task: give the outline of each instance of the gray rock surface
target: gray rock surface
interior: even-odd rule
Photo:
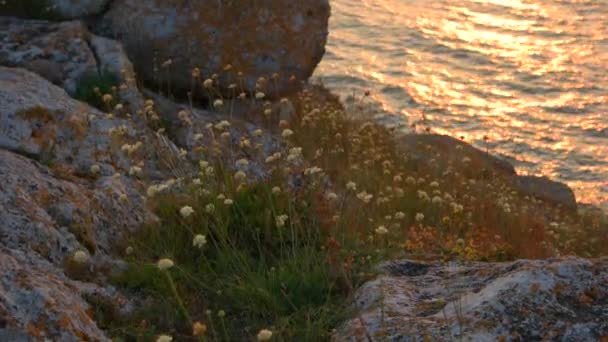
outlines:
[[[83,17],[99,14],[105,9],[110,0],[46,0],[49,6],[62,17],[68,19],[82,18]]]
[[[78,21],[72,21],[57,23],[52,23],[47,21],[18,19],[10,17],[0,17],[0,65],[24,68],[35,72],[53,83],[62,87],[69,93],[75,95],[78,83],[82,78],[98,72],[97,62],[94,54],[88,46],[89,33],[84,24]]]
[[[9,341],[13,342],[51,340],[56,341],[109,341],[109,339],[93,320],[90,314],[91,306],[82,298],[82,294],[103,293],[107,291],[94,285],[80,282],[69,279],[56,267],[33,253],[9,249],[0,245],[0,318],[4,320],[0,326],[0,341]]]
[[[0,16],[0,65],[24,68],[37,74],[54,84],[62,87],[72,96],[76,96],[82,81],[93,76],[111,74],[116,80],[117,94],[122,104],[127,106],[129,110],[134,111],[143,107],[143,98],[139,91],[133,66],[120,43],[110,39],[91,34],[81,21],[73,21],[57,23],[37,20],[27,20]]]
[[[107,285],[107,270],[114,270],[120,263],[112,259],[112,251],[125,233],[137,228],[146,220],[155,218],[146,208],[142,196],[145,192],[145,186],[138,175],[129,175],[129,168],[142,162],[145,176],[167,177],[160,155],[163,146],[167,148],[165,158],[176,153],[178,148],[144,126],[114,115],[110,116],[73,99],[63,90],[37,75],[23,69],[0,67],[0,318],[0,339],[27,340],[24,336],[39,340],[46,338],[56,341],[108,340],[92,320],[90,307],[80,295],[94,292],[113,293]],[[87,282],[71,281],[63,272],[70,272],[74,252],[81,250],[90,256],[82,276]],[[121,151],[121,145],[141,141],[143,146],[131,156]],[[119,130],[121,134],[110,134],[111,129]],[[99,166],[99,171],[93,171],[92,166]]]
[[[300,85],[299,81],[308,79],[324,54],[328,32],[329,0],[289,1],[268,0],[260,1],[135,0],[117,0],[112,2],[98,29],[103,35],[110,34],[123,42],[140,76],[165,88],[170,87],[177,90],[188,91],[192,88],[192,68],[199,67],[203,78],[211,77],[216,72],[220,77],[220,86],[225,89],[232,83],[238,84],[237,95],[241,90],[254,91],[256,82],[262,76],[269,78],[268,84],[262,89],[268,96],[288,93]],[[224,67],[229,64],[234,68],[230,71],[224,71]],[[243,72],[243,77],[238,79],[237,71]],[[278,77],[269,79],[276,72]]]
[[[356,293],[355,300],[358,314],[344,325],[335,335],[335,341],[541,341],[603,341],[608,335],[608,259],[591,260],[574,258],[543,260],[523,260],[506,263],[466,263],[462,264],[430,263],[411,261],[396,261],[382,265],[382,274],[376,279],[366,284]]]
[[[451,157],[465,155],[472,157],[468,167],[461,167],[458,171],[473,177],[500,177],[505,179],[522,194],[536,198],[575,211],[577,207],[576,199],[573,191],[565,184],[543,177],[518,175],[514,167],[508,162],[491,154],[478,149],[471,145],[458,139],[446,135],[430,134],[405,134],[398,139],[399,143],[410,155],[414,162],[428,162],[429,154],[423,149],[419,148],[427,145],[435,147],[445,155]],[[437,161],[438,163],[446,162],[449,158]]]

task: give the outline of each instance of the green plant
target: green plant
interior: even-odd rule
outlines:
[[[0,15],[15,16],[25,18],[32,18],[55,21],[59,21],[63,19],[61,15],[57,12],[51,3],[47,0],[12,0],[10,1],[0,1]]]
[[[119,80],[118,77],[108,71],[104,70],[99,73],[90,74],[82,78],[78,83],[75,98],[87,103],[101,110],[108,110],[115,106],[120,100],[117,95],[117,88],[119,84]]]

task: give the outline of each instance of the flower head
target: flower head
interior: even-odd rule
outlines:
[[[174,262],[171,259],[165,258],[161,259],[157,262],[157,267],[162,271],[168,270],[168,269],[173,267],[174,266]]]
[[[88,256],[85,251],[79,250],[75,252],[73,256],[73,259],[76,263],[83,264],[87,262],[89,257]]]
[[[290,129],[284,129],[281,134],[283,138],[287,138],[293,135],[295,133]]]
[[[174,339],[170,336],[166,335],[160,335],[156,340],[156,342],[172,342],[173,340]]]
[[[272,338],[273,332],[267,329],[261,329],[257,335],[257,340],[260,341],[268,341]]]
[[[418,213],[415,215],[415,219],[418,223],[419,222],[423,221],[425,217],[424,214],[420,213]]]
[[[199,248],[203,248],[203,246],[207,243],[206,236],[201,234],[197,234],[193,239],[193,246]]]
[[[379,235],[384,235],[388,233],[389,232],[388,229],[384,226],[382,225],[375,229],[375,232]]]
[[[207,329],[207,326],[204,324],[199,322],[195,322],[193,325],[193,335],[196,336],[202,336],[206,333]]]
[[[185,206],[180,209],[180,215],[184,218],[186,218],[193,214],[194,212],[193,208],[190,206]]]

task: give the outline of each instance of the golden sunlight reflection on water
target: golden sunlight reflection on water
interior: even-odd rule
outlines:
[[[316,74],[325,84],[346,96],[355,91],[371,90],[378,110],[394,113],[393,122],[406,118],[410,124],[424,116],[434,132],[465,137],[474,144],[506,157],[524,174],[546,175],[565,182],[574,188],[579,200],[608,207],[608,1],[578,0],[334,0],[328,52]],[[483,140],[484,136],[490,136],[488,143]]]

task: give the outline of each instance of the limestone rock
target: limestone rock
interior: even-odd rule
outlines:
[[[70,98],[63,90],[34,74],[21,69],[0,67],[0,147],[35,158],[40,161],[65,166],[78,175],[90,174],[92,165],[100,166],[100,176],[109,176],[120,170],[129,170],[133,165],[132,159],[124,153],[120,153],[121,146],[126,143],[134,144],[139,140],[145,148],[140,152],[145,160],[144,170],[157,177],[164,168],[158,154],[166,152],[172,154],[176,154],[176,148],[169,142],[163,139],[143,126],[137,126],[130,120],[115,116],[109,116],[83,103]],[[111,130],[117,130],[121,134],[110,134]]]
[[[266,0],[261,1],[169,0],[118,0],[113,2],[98,28],[99,32],[111,34],[123,42],[140,76],[159,85],[186,92],[192,89],[192,68],[199,67],[203,78],[211,77],[215,73],[220,76],[220,85],[225,91],[232,82],[239,86],[234,92],[246,91],[253,92],[258,78],[264,76],[269,80],[263,90],[269,97],[287,93],[299,86],[299,81],[308,79],[323,56],[328,33],[328,21],[330,10],[329,0],[290,1]],[[225,65],[232,65],[232,70],[224,70]],[[243,73],[242,79],[237,76],[238,70]],[[276,73],[276,78],[270,78]]]
[[[57,85],[61,86],[69,93],[73,95],[76,93],[78,82],[85,77],[98,72],[97,63],[94,55],[88,45],[89,33],[86,28],[81,22],[73,21],[57,23],[35,20],[26,20],[9,17],[0,17],[0,65],[25,68],[37,73]]]
[[[576,198],[571,188],[564,184],[559,182],[553,181],[546,177],[526,176],[518,176],[516,181],[519,189],[525,194],[547,201],[565,206],[566,208],[573,209],[577,208]]]
[[[142,108],[144,104],[143,97],[138,88],[134,68],[121,44],[117,41],[95,35],[91,35],[90,40],[90,46],[92,50],[97,57],[98,63],[98,69],[102,72],[108,72],[113,75],[119,80],[118,95],[122,103],[128,105],[132,112]]]
[[[110,1],[111,0],[49,0],[50,4],[57,13],[62,17],[71,19],[94,15],[101,13]]]
[[[44,19],[72,19],[81,18],[98,14],[102,12],[110,0],[42,0],[30,1],[18,0],[12,1],[4,1],[0,3],[0,14],[17,16],[29,18]]]
[[[506,263],[475,263],[455,264],[402,261],[387,263],[381,267],[383,274],[358,290],[354,299],[358,313],[335,334],[335,341],[367,341],[371,340],[394,341],[450,341],[454,340],[471,341],[528,341],[535,340],[568,341],[597,341],[608,336],[608,259],[591,260],[575,258],[542,260],[523,260]]]
[[[4,321],[0,328],[0,341],[31,341],[44,340],[67,341],[110,341],[103,331],[98,327],[90,315],[91,306],[82,298],[82,294],[106,291],[93,285],[71,280],[51,264],[39,258],[34,254],[30,254],[15,250],[6,248],[0,245],[0,316]]]

